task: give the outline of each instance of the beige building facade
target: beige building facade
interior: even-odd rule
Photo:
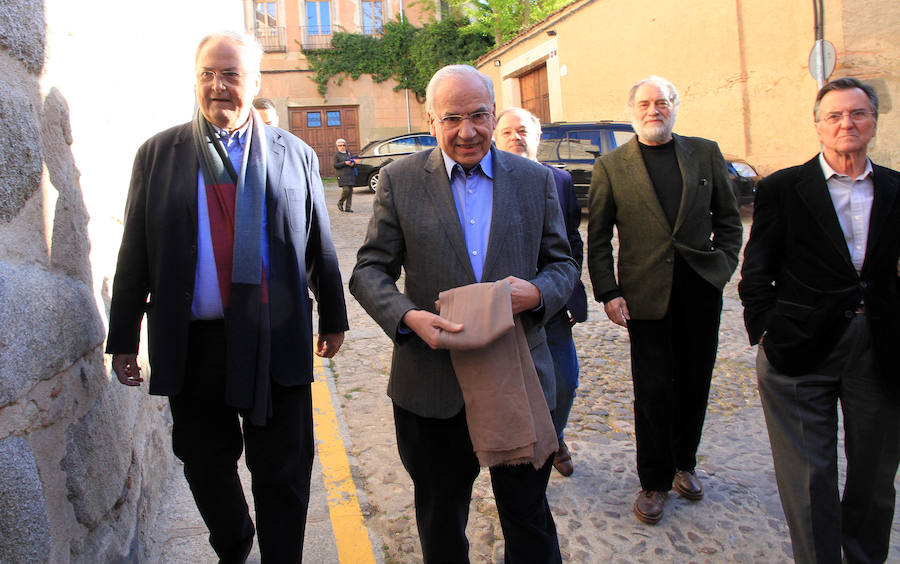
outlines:
[[[405,133],[428,130],[423,102],[418,102],[414,93],[395,89],[397,83],[391,79],[381,83],[374,82],[370,75],[363,75],[357,80],[347,77],[330,81],[325,99],[320,94],[302,49],[330,48],[332,35],[339,31],[379,35],[384,22],[402,18],[420,27],[428,17],[440,17],[441,2],[437,0],[308,0],[243,0],[247,31],[257,37],[265,50],[262,66],[262,85],[260,95],[271,99],[276,107],[281,127],[290,131],[311,145],[319,155],[321,174],[326,177],[334,176],[332,161],[336,138],[347,139],[349,150],[355,154],[369,142]]]
[[[813,3],[786,3],[775,0],[687,0],[680,2],[649,0],[637,4],[629,0],[577,0],[476,61],[476,66],[491,77],[495,85],[498,109],[521,105],[546,111],[542,121],[630,120],[626,106],[628,90],[634,82],[654,73],[673,81],[683,98],[675,129],[678,133],[715,139],[724,152],[747,158],[764,174],[805,161],[819,150],[811,111],[818,86],[809,69],[809,56],[815,40]],[[853,76],[873,84],[881,100],[878,135],[869,152],[876,163],[900,169],[900,118],[891,106],[900,93],[900,3],[887,0],[824,0],[824,38],[835,46],[836,64],[831,78]]]

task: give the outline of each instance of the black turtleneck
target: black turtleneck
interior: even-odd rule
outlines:
[[[662,145],[652,146],[639,143],[640,150],[650,178],[659,201],[671,227],[674,228],[681,201],[683,189],[683,182],[675,151],[674,139]]]

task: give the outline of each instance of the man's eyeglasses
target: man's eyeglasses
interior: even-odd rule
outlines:
[[[868,120],[870,116],[874,115],[874,112],[867,110],[858,109],[847,112],[832,112],[825,115],[820,121],[823,121],[829,125],[836,125],[843,122],[844,117],[848,115],[853,122],[858,123]]]
[[[200,72],[198,75],[198,80],[202,83],[209,83],[214,81],[217,75],[227,84],[233,85],[237,85],[241,83],[245,75],[235,71],[223,71],[219,73],[214,71],[206,70]]]
[[[470,120],[473,126],[485,126],[489,124],[493,115],[492,112],[486,111],[482,111],[478,112],[474,112],[468,115],[448,114],[438,119],[445,126],[449,128],[455,128],[461,126],[462,122],[467,119]]]

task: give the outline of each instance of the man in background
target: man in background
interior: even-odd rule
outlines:
[[[279,119],[273,102],[267,98],[259,97],[253,100],[253,105],[257,110],[264,123],[273,127],[278,127],[279,123]]]
[[[675,87],[663,78],[652,76],[633,85],[627,103],[637,137],[595,161],[589,197],[588,262],[595,298],[604,304],[605,314],[615,323],[628,329],[631,345],[638,473],[642,488],[632,508],[637,519],[650,525],[661,520],[668,490],[672,489],[688,500],[703,498],[702,486],[695,472],[696,456],[705,417],[712,372],[716,359],[723,289],[736,267],[742,240],[741,220],[724,160],[715,141],[672,134],[680,101]],[[618,233],[619,248],[616,274],[611,243],[614,226]]]
[[[357,175],[356,162],[352,157],[350,153],[345,139],[340,138],[336,140],[337,151],[334,156],[333,165],[338,176],[338,183],[341,190],[341,195],[337,204],[339,211],[353,213],[352,206],[352,197]]]
[[[547,166],[553,175],[566,229],[566,235],[575,261],[580,269],[573,291],[564,307],[545,324],[547,342],[552,356],[556,378],[556,404],[553,412],[559,447],[554,456],[553,466],[564,476],[570,476],[574,470],[571,454],[564,440],[564,432],[572,406],[578,384],[579,368],[572,332],[575,323],[585,321],[587,317],[586,289],[580,279],[581,266],[583,262],[583,242],[579,232],[581,208],[578,204],[571,175],[566,171]],[[494,136],[497,147],[536,162],[541,133],[540,120],[530,112],[521,108],[508,108],[499,114]]]

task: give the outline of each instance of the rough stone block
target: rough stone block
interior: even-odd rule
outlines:
[[[30,72],[39,73],[43,68],[45,56],[45,20],[42,0],[4,0],[0,5],[0,46],[21,62]]]
[[[0,79],[0,223],[5,223],[17,215],[27,201],[40,186],[43,154],[40,130],[34,105],[18,85]],[[5,8],[0,7],[0,15],[4,12]]]
[[[50,526],[46,510],[43,491],[35,460],[27,441],[21,437],[13,436],[0,441],[0,492],[4,492],[0,497],[0,562],[33,563],[46,562],[50,554],[51,545]]]
[[[13,265],[0,261],[0,357],[0,408],[13,402],[38,381],[50,378],[70,366],[78,359],[103,343],[104,330],[97,304],[89,287],[82,283],[31,265]]]
[[[72,504],[76,518],[90,530],[100,525],[111,511],[125,503],[133,486],[129,473],[133,462],[133,430],[140,407],[141,395],[114,382],[107,387],[106,391],[86,415],[68,429],[66,455],[60,465],[67,476],[66,482],[69,500]],[[132,531],[122,531],[127,535]]]

